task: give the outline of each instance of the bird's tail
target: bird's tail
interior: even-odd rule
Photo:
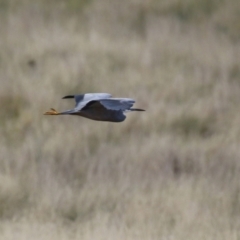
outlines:
[[[143,109],[135,108],[131,108],[130,111],[146,111]]]

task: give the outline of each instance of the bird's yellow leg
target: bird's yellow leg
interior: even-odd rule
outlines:
[[[44,113],[44,115],[59,115],[59,114],[55,109],[51,108],[51,110]]]

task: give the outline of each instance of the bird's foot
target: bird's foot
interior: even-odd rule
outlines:
[[[59,114],[55,109],[51,108],[51,110],[44,113],[44,115],[58,115]]]

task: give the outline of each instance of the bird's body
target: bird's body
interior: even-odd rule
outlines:
[[[71,95],[63,97],[63,99],[71,98],[75,99],[76,104],[74,109],[58,113],[55,109],[51,109],[51,111],[46,112],[45,115],[76,115],[98,121],[121,122],[125,120],[126,116],[123,114],[128,111],[145,111],[142,109],[131,108],[135,102],[133,99],[127,98],[112,98],[111,94],[105,93],[86,93],[88,94],[75,95]]]

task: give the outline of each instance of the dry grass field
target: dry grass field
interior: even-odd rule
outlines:
[[[187,240],[240,240],[240,1],[236,0],[50,0],[0,0],[0,167],[0,240],[77,240]],[[74,104],[72,100],[60,100],[65,95],[86,92],[108,92],[117,97],[132,97],[137,101],[135,106],[148,110],[142,113],[130,113],[123,123],[101,123],[78,117],[65,116],[59,117],[44,116],[43,113],[51,107],[61,110],[71,108]]]

